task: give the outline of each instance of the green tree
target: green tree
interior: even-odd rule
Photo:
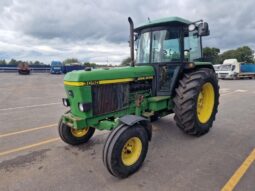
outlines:
[[[39,61],[36,61],[32,64],[37,65],[43,65],[43,63]]]
[[[220,59],[222,63],[225,59],[227,59],[236,58],[239,62],[243,62],[254,63],[254,51],[248,46],[242,46],[244,47],[240,47],[234,50],[229,50],[224,52],[220,55]]]
[[[239,62],[245,62],[252,63],[254,60],[254,51],[248,46],[245,46],[241,47],[237,49],[236,50],[236,58],[237,58]]]
[[[120,65],[121,66],[129,66],[131,62],[131,58],[129,57],[127,58],[126,58],[123,60],[122,61]]]
[[[79,63],[79,60],[75,58],[68,58],[64,60],[63,63],[65,65],[71,64],[74,63]]]
[[[11,65],[16,65],[17,66],[18,65],[18,61],[14,60],[16,59],[11,59],[8,64]]]
[[[229,59],[236,58],[236,55],[235,50],[230,50],[223,52],[220,56],[220,61],[222,64],[225,59]]]
[[[203,48],[203,57],[206,58],[206,59],[214,64],[216,64],[220,63],[220,58],[219,56],[220,50],[219,48],[211,47],[213,48],[208,47],[204,47],[206,48]]]
[[[90,67],[94,68],[98,66],[97,65],[96,63],[85,62],[82,64],[86,67]]]
[[[3,59],[4,60],[0,60],[0,65],[6,65],[7,64],[5,60]]]

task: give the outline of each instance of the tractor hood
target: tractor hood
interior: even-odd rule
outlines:
[[[103,80],[110,80],[121,79],[125,80],[138,78],[145,77],[153,77],[154,75],[154,70],[152,66],[137,66],[135,67],[122,67],[107,69],[97,69],[89,71],[80,70],[78,71],[69,72],[69,73],[65,75],[64,80],[66,85],[68,85],[68,82],[95,82]]]

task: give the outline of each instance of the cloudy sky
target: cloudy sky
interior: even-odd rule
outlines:
[[[147,0],[140,1],[138,0],[33,0],[0,0],[0,59],[5,59],[38,60],[49,64],[51,60],[63,60],[66,58],[75,57],[82,61],[96,62],[103,64],[107,62],[113,64],[119,64],[121,60],[129,55],[128,38],[129,35],[127,17],[131,16],[136,24],[142,23],[146,21],[149,16],[151,20],[163,17],[174,16],[179,16],[191,20],[198,20],[202,18],[210,24],[211,35],[205,38],[204,43],[205,46],[213,46],[225,50],[240,47],[238,46],[248,45],[255,49],[255,0],[249,0],[242,1],[238,0],[209,0],[205,1],[193,0],[161,0],[159,1]]]

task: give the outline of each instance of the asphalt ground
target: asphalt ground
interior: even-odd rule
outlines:
[[[102,160],[102,150],[108,132],[96,132],[94,136],[87,144],[77,147],[69,146],[60,140],[57,131],[57,124],[60,117],[67,109],[61,104],[61,98],[65,96],[63,85],[63,75],[37,74],[22,76],[15,74],[8,74],[0,73],[0,191],[19,190],[32,191],[59,190],[63,191],[90,190],[122,190],[140,190],[153,191],[157,190],[192,191],[232,190],[255,191],[255,185],[255,137],[255,80],[230,80],[226,81],[220,80],[221,92],[219,111],[213,127],[209,133],[199,138],[185,135],[177,128],[171,114],[153,123],[153,138],[150,144],[148,153],[143,166],[137,173],[126,179],[121,180],[110,175],[104,166]]]

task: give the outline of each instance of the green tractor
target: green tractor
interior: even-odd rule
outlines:
[[[59,133],[62,140],[71,145],[77,145],[85,143],[93,136],[95,129],[102,130],[110,130],[103,149],[103,163],[113,176],[124,178],[136,172],[141,166],[147,154],[149,142],[152,138],[152,127],[150,122],[174,112],[177,126],[185,133],[190,135],[199,136],[206,134],[212,126],[216,115],[219,102],[219,89],[217,77],[211,63],[202,61],[202,36],[209,36],[209,25],[201,20],[193,22],[177,17],[170,17],[163,19],[151,21],[134,29],[132,18],[128,18],[130,25],[130,38],[131,66],[108,69],[100,69],[80,71],[76,71],[66,74],[64,81],[67,98],[63,98],[63,104],[71,109],[61,117],[59,124]],[[136,62],[134,58],[134,47],[136,43]]]

